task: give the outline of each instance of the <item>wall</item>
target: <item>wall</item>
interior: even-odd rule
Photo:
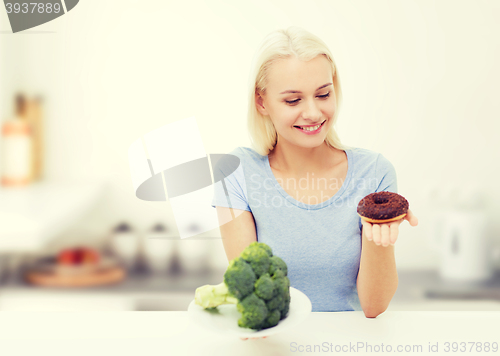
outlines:
[[[398,268],[432,268],[438,264],[438,254],[429,248],[427,241],[433,233],[433,192],[441,193],[444,200],[458,192],[478,190],[484,194],[489,215],[499,210],[499,192],[496,188],[500,147],[496,135],[500,128],[498,94],[500,43],[498,38],[500,3],[496,1],[265,1],[243,2],[217,1],[174,2],[156,1],[82,0],[75,9],[57,20],[19,34],[11,34],[5,12],[0,11],[1,85],[0,112],[3,118],[10,116],[12,96],[18,90],[44,94],[47,126],[47,159],[46,180],[106,180],[110,187],[103,202],[74,228],[73,234],[83,229],[99,240],[120,220],[128,220],[143,231],[155,222],[166,220],[175,229],[170,205],[140,201],[133,194],[127,156],[128,146],[140,136],[167,123],[195,115],[208,153],[225,153],[237,146],[251,146],[246,132],[247,86],[252,56],[263,37],[274,29],[298,25],[320,36],[329,46],[335,57],[343,87],[344,102],[337,129],[344,143],[381,152],[397,169],[399,192],[409,200],[411,209],[421,222],[415,229],[406,222],[401,225],[396,252]],[[493,221],[488,235],[499,243],[500,225]],[[220,240],[213,240],[219,258],[224,258]],[[218,230],[205,234],[217,238]]]

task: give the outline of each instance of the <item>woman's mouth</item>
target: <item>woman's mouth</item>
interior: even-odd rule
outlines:
[[[295,128],[301,132],[308,135],[313,135],[319,133],[322,129],[326,120],[320,124],[313,127],[308,127],[304,128],[299,126],[294,126],[294,128]]]

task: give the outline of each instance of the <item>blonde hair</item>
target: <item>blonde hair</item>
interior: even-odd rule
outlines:
[[[250,81],[248,119],[248,128],[253,148],[257,152],[262,155],[267,155],[273,150],[277,140],[277,133],[269,116],[264,116],[256,109],[255,97],[256,93],[265,93],[271,64],[279,60],[294,57],[307,62],[319,55],[324,55],[331,65],[337,107],[333,119],[333,123],[324,141],[328,146],[342,150],[351,148],[342,144],[334,128],[336,123],[342,99],[342,93],[338,71],[332,55],[324,42],[316,36],[297,26],[291,26],[285,30],[281,29],[274,31],[265,37],[261,44],[260,48],[254,57]]]

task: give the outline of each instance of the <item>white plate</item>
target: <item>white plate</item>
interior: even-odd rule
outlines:
[[[286,318],[282,319],[276,326],[258,331],[247,328],[238,327],[238,320],[241,316],[241,313],[237,311],[235,304],[226,304],[218,306],[216,311],[209,311],[196,304],[194,300],[188,305],[188,312],[192,321],[205,328],[213,332],[242,337],[261,337],[276,334],[299,324],[305,320],[312,310],[312,304],[308,297],[300,291],[290,286],[290,303],[289,312]]]

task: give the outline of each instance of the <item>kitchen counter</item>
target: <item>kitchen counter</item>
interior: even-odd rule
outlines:
[[[436,300],[440,299],[457,300],[488,300],[500,302],[500,270],[496,270],[490,280],[473,282],[446,280],[441,278],[438,271],[434,270],[417,270],[413,271],[398,271],[399,280],[398,289],[392,301],[407,301],[421,299],[432,299]]]
[[[303,323],[294,328],[264,339],[241,340],[237,337],[217,334],[192,322],[187,312],[174,311],[170,312],[121,312],[87,313],[75,312],[59,313],[51,312],[43,313],[3,312],[0,321],[0,355],[33,355],[38,354],[63,355],[132,355],[145,354],[149,356],[184,355],[285,355],[308,354],[305,347],[317,345],[316,353],[346,353],[355,351],[350,347],[371,345],[374,349],[369,353],[382,352],[397,352],[397,346],[407,348],[405,353],[432,354],[445,354],[445,342],[466,343],[466,351],[459,354],[499,354],[491,350],[492,343],[500,343],[498,328],[500,321],[500,312],[393,312],[387,311],[376,318],[367,319],[362,312],[311,313]],[[429,352],[429,344],[438,347],[438,352]],[[486,352],[484,346],[486,342],[490,342],[490,351]],[[359,348],[357,353],[362,354],[367,350]],[[344,349],[335,351],[335,345]],[[477,343],[482,342],[480,353]],[[392,347],[391,351],[387,350],[388,346]]]
[[[500,271],[496,271],[492,279],[487,281],[471,283],[457,281],[443,280],[440,276],[438,271],[434,270],[404,270],[398,272],[399,282],[398,288],[387,310],[390,311],[439,311],[500,311]]]
[[[206,273],[171,275],[130,274],[123,282],[115,285],[76,289],[49,288],[30,285],[18,278],[10,278],[0,284],[0,310],[15,311],[100,311],[117,310],[156,311],[185,311],[193,298],[195,289],[203,284],[219,284],[223,279],[224,270],[207,271]],[[500,270],[492,280],[484,283],[468,284],[442,281],[436,271],[422,271],[400,271],[398,289],[386,311],[500,311]]]
[[[142,311],[186,311],[189,304],[194,297],[195,288],[207,284],[217,284],[221,282],[225,271],[219,270],[208,270],[204,273],[190,274],[154,274],[132,273],[119,283],[110,285],[81,288],[69,288],[47,287],[32,285],[23,280],[20,273],[10,277],[0,284],[0,311],[39,311],[43,312],[54,311],[125,311],[129,310]]]

